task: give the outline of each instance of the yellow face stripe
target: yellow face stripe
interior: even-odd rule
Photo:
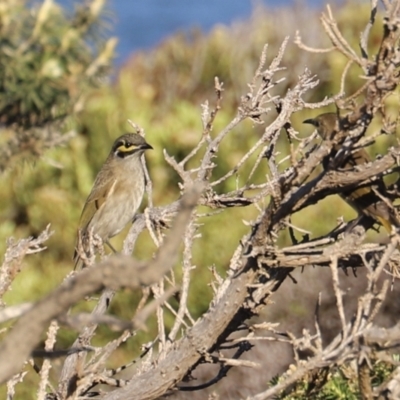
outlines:
[[[138,146],[131,144],[121,144],[117,149],[117,151],[125,153],[126,152],[131,152],[136,149],[137,149]]]

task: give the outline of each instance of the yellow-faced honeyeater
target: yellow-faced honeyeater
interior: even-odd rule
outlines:
[[[113,250],[114,250],[108,240],[118,234],[133,218],[142,201],[145,188],[145,176],[141,161],[141,157],[146,150],[152,148],[143,137],[135,133],[127,133],[116,139],[106,160],[96,178],[92,189],[85,203],[80,219],[77,243],[75,249],[74,259],[77,264],[80,258],[78,252],[80,239],[84,251],[88,253],[89,249],[90,235],[97,236]]]
[[[390,233],[393,226],[399,229],[400,223],[394,209],[388,201],[386,193],[386,186],[382,178],[368,186],[362,187],[342,192],[340,196],[360,214],[369,217],[380,224]],[[313,118],[302,122],[313,125],[323,140],[332,140],[335,135],[339,130],[339,121],[336,113],[325,113]],[[371,160],[365,149],[360,148],[348,155],[344,160],[341,166],[343,168],[369,163]],[[340,145],[336,145],[333,149],[333,157],[340,149]],[[329,160],[325,159],[323,163],[325,170]]]

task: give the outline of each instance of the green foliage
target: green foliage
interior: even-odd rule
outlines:
[[[104,2],[100,0],[93,1],[86,6],[79,6],[73,16],[69,17],[61,7],[51,0],[45,0],[42,4],[29,8],[26,0],[2,1],[0,8],[0,114],[2,123],[8,125],[15,123],[25,127],[40,126],[47,122],[67,116],[72,112],[76,102],[94,82],[108,65],[116,40],[112,40],[105,44],[98,32],[98,18]]]
[[[94,0],[77,6],[74,13],[69,16],[55,1],[49,0],[33,4],[27,0],[0,1],[0,121],[2,128],[0,143],[0,164],[2,195],[0,199],[0,252],[4,254],[7,237],[18,239],[38,235],[50,222],[55,232],[47,244],[50,250],[29,258],[23,266],[23,270],[14,281],[12,288],[3,299],[6,305],[37,300],[63,280],[72,267],[71,258],[71,247],[82,202],[74,196],[77,187],[86,192],[90,189],[93,178],[92,167],[86,162],[79,162],[86,158],[84,140],[81,136],[69,142],[68,147],[54,147],[67,143],[76,124],[76,114],[82,110],[90,90],[97,87],[108,71],[116,42],[114,38],[106,39],[104,35],[103,0]],[[67,345],[71,342],[71,333],[62,331],[60,343]],[[20,398],[32,398],[33,393],[17,393]],[[38,382],[32,382],[31,387],[36,387]],[[32,374],[27,380],[37,378]]]
[[[309,373],[302,379],[296,382],[291,388],[280,394],[278,398],[282,400],[357,400],[361,398],[358,383],[358,377],[353,364],[350,365],[346,363],[338,367],[327,367],[315,370]],[[375,360],[371,360],[372,368],[370,375],[371,384],[372,388],[377,387],[383,383],[390,375],[395,368],[394,363]],[[276,386],[285,376],[279,376],[272,379],[269,383],[270,386]],[[396,356],[392,356],[394,361]]]

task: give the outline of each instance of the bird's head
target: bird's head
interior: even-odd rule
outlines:
[[[142,136],[138,134],[134,133],[128,133],[123,135],[116,139],[113,145],[111,153],[114,157],[124,159],[124,158],[133,156],[134,154],[141,155],[145,150],[152,149],[152,146],[148,144]]]
[[[321,114],[314,118],[308,119],[303,121],[303,123],[310,124],[314,126],[317,130],[318,134],[324,139],[332,139],[334,135],[339,129],[338,122],[338,118],[336,113],[330,112],[332,113],[327,113]]]

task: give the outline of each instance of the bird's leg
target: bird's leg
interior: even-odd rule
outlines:
[[[114,252],[112,253],[117,253],[117,251],[115,249],[107,239],[104,243],[108,245],[107,246]]]

